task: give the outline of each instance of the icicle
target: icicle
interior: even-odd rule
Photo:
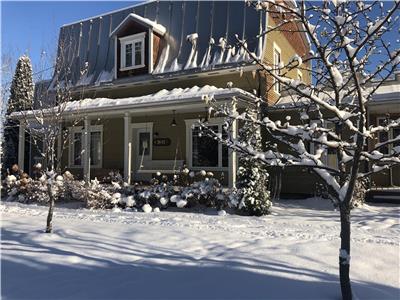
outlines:
[[[219,43],[218,45],[220,48],[219,52],[216,52],[214,56],[213,65],[221,64],[223,61],[223,59],[226,47],[226,39],[222,37],[219,39]]]
[[[200,65],[200,68],[207,68],[209,66],[212,46],[216,43],[215,42],[213,38],[211,36],[209,43],[209,45],[206,52]]]
[[[197,67],[197,44],[198,34],[196,33],[195,33],[188,35],[186,38],[192,45],[191,51],[188,59],[184,68],[184,69],[195,68]]]
[[[167,46],[164,48],[160,57],[159,63],[157,65],[153,73],[157,74],[159,73],[163,73],[165,69],[165,67],[169,57],[170,46],[168,43]]]
[[[181,70],[181,65],[179,65],[178,60],[179,59],[175,58],[169,70],[169,72],[175,72]]]

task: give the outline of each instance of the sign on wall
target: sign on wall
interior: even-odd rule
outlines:
[[[153,145],[156,146],[169,146],[171,143],[171,139],[169,138],[157,138],[153,139]]]

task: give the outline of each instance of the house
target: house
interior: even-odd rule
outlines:
[[[200,136],[195,125],[198,118],[207,118],[207,106],[203,99],[205,95],[212,96],[220,103],[232,103],[232,97],[236,98],[237,109],[241,110],[254,103],[254,93],[263,97],[271,106],[279,95],[279,88],[268,89],[274,82],[254,64],[245,50],[238,45],[236,36],[242,40],[246,40],[248,48],[261,60],[276,65],[296,54],[302,56],[309,52],[309,44],[305,34],[286,32],[256,37],[281,16],[267,14],[262,10],[257,10],[240,1],[150,1],[120,10],[65,25],[60,28],[56,71],[48,87],[48,98],[53,96],[56,86],[69,87],[73,100],[65,106],[63,122],[59,125],[69,134],[66,148],[61,146],[65,141],[60,134],[57,152],[63,170],[69,170],[81,178],[91,178],[105,176],[111,170],[120,170],[127,182],[150,179],[153,173],[159,172],[172,174],[184,165],[190,169],[212,171],[219,177],[222,173],[226,185],[234,186],[237,164],[236,154],[209,138]],[[209,119],[210,126],[224,135],[221,118]],[[303,74],[298,70],[292,70],[288,76],[309,81],[309,74]],[[20,143],[18,160],[23,161],[24,143]],[[24,137],[24,126],[21,122],[20,139]],[[76,126],[71,125],[76,118],[81,118]],[[237,135],[236,127],[232,134]]]

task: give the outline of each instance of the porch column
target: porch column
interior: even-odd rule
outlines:
[[[59,122],[59,129],[57,140],[57,169],[61,169],[61,165],[62,147],[62,122]]]
[[[21,119],[19,126],[19,134],[18,153],[18,165],[21,171],[22,170],[24,169],[24,163],[25,145],[25,135],[26,123],[22,120]]]
[[[132,147],[130,133],[130,124],[131,119],[129,114],[125,112],[124,121],[124,179],[126,183],[130,184],[131,182],[131,157]]]
[[[229,149],[229,156],[228,169],[229,167],[228,174],[228,184],[230,188],[231,188],[235,187],[236,183],[236,177],[238,164],[237,161],[237,153],[231,149]],[[237,138],[237,120],[236,120],[234,121],[233,121],[231,130],[232,138],[235,139]]]
[[[83,176],[86,183],[90,182],[90,120],[87,115],[86,117],[85,115],[84,121],[84,125],[83,146],[83,156],[82,154],[83,162]]]

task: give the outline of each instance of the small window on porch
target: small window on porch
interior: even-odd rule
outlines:
[[[71,139],[69,151],[69,158],[70,156],[69,165],[71,167],[77,167],[79,168],[83,166],[83,155],[84,153],[83,148],[83,144],[84,128],[79,127],[69,129],[71,133],[70,135]],[[100,168],[102,164],[102,136],[103,134],[101,126],[92,126],[90,130],[90,165],[93,167]]]
[[[228,167],[228,160],[229,152],[228,148],[212,138],[208,136],[206,136],[204,132],[202,133],[199,127],[195,126],[192,130],[191,139],[192,139],[191,156],[192,167],[196,168],[224,168]],[[226,132],[219,123],[215,125],[211,125],[207,127],[215,132],[221,133],[224,138],[226,137]]]

